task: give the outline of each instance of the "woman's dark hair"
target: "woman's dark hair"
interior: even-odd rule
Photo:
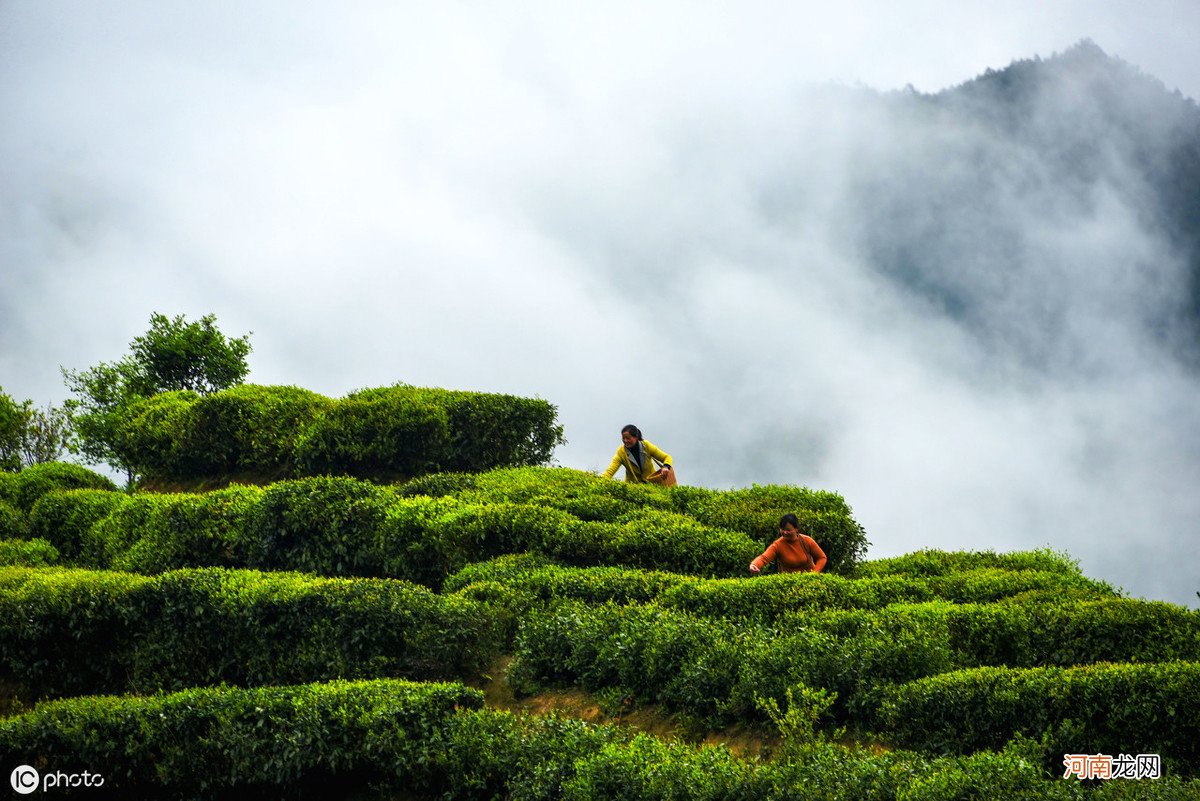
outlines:
[[[621,434],[625,434],[627,433],[635,437],[639,440],[643,439],[642,433],[638,427],[632,424],[624,426],[621,430]]]
[[[797,516],[793,513],[787,513],[780,518],[779,527],[782,529],[785,525],[789,524],[795,528],[798,532],[800,529],[800,524]]]

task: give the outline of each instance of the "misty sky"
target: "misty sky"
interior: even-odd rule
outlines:
[[[251,382],[300,385],[336,397],[358,388],[407,383],[541,396],[558,405],[569,443],[556,454],[563,466],[603,470],[629,421],[676,458],[681,481],[720,488],[789,482],[842,492],[867,530],[873,558],[926,547],[1009,550],[1046,546],[1070,552],[1088,572],[1145,597],[1196,605],[1200,578],[1191,547],[1200,529],[1200,418],[1196,376],[1159,351],[1132,320],[1177,291],[1181,266],[1116,190],[1073,200],[1048,183],[1004,208],[1028,251],[1021,295],[996,295],[985,273],[955,272],[981,300],[992,341],[900,291],[868,264],[855,192],[866,172],[894,190],[909,176],[934,174],[937,151],[977,144],[978,132],[928,130],[865,100],[907,86],[932,94],[1019,59],[1060,53],[1085,37],[1194,100],[1200,93],[1200,3],[1181,2],[889,2],[600,5],[578,12],[560,3],[501,4],[74,2],[0,0],[0,386],[16,398],[58,403],[67,395],[58,371],[121,358],[153,313],[214,314],[227,335],[252,331]],[[1051,338],[1028,306],[1047,297],[1066,298]],[[1006,162],[995,182],[1015,193],[1030,177]],[[1126,268],[1135,262],[1161,266],[1153,288]],[[1125,187],[1118,158],[1101,187]],[[1028,341],[1055,345],[1031,357]]]

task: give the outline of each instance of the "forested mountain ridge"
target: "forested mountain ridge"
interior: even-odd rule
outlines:
[[[1087,40],[1048,59],[1022,60],[931,96],[910,90],[885,95],[890,142],[859,147],[853,184],[850,232],[875,270],[973,332],[988,350],[1045,370],[1091,369],[1152,346],[1196,368],[1200,365],[1200,106]],[[1127,348],[1099,353],[1116,338]]]

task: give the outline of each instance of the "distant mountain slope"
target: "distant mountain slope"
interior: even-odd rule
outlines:
[[[1047,369],[1089,371],[1118,360],[1162,351],[1200,368],[1200,107],[1086,40],[1059,56],[1017,62],[934,96],[901,91],[882,98],[895,136],[888,142],[862,147],[851,197],[854,211],[850,233],[875,269],[974,332],[991,352]]]

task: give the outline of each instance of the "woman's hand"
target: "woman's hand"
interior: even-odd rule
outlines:
[[[760,568],[752,562],[749,566],[749,572],[756,574],[760,573]]]

